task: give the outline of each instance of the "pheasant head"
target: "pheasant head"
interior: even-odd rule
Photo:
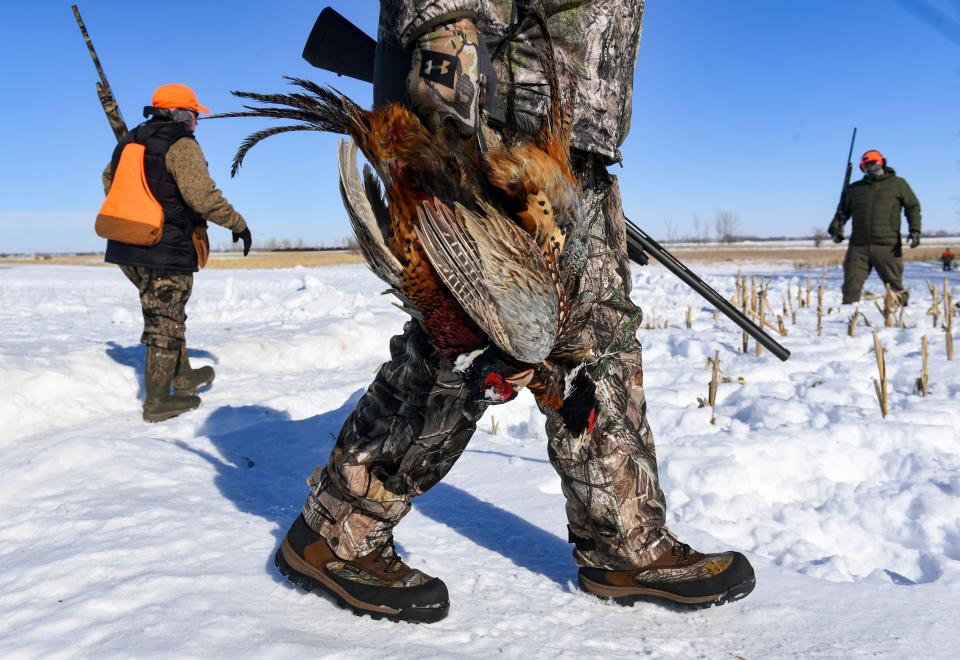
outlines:
[[[521,390],[529,384],[534,375],[534,369],[516,365],[509,360],[494,346],[489,345],[485,348],[460,355],[454,362],[454,371],[460,374],[469,388],[473,391],[476,397],[493,404],[508,402],[514,399]]]

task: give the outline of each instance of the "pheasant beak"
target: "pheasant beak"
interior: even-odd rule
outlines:
[[[531,381],[533,379],[534,373],[533,369],[526,369],[525,371],[515,374],[512,376],[505,378],[505,381],[510,384],[515,392],[518,392],[528,385]]]

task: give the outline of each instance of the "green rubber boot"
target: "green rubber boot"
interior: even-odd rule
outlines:
[[[215,377],[215,372],[212,366],[204,366],[197,369],[191,368],[185,344],[180,348],[175,375],[172,383],[174,395],[193,395],[201,388],[212,383]]]
[[[145,381],[146,398],[143,405],[143,419],[149,422],[158,422],[166,420],[199,407],[201,403],[200,397],[189,395],[171,394],[170,390],[178,360],[178,352],[159,348],[154,346],[148,346],[144,377]]]

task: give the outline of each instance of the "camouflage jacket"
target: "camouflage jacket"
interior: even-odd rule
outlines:
[[[544,14],[561,68],[561,86],[566,89],[575,88],[572,146],[577,149],[602,155],[611,161],[620,161],[619,147],[626,138],[630,126],[633,74],[641,31],[644,0],[531,0]],[[409,48],[415,39],[437,25],[462,17],[472,18],[486,36],[492,53],[514,22],[518,0],[381,0],[379,37]],[[545,83],[539,66],[542,38],[534,26],[510,40],[495,61],[498,77],[498,95],[507,103],[508,121],[519,126],[536,126],[546,113]]]

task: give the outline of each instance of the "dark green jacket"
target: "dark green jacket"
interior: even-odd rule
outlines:
[[[883,175],[875,179],[865,176],[860,180],[850,184],[842,207],[838,209],[829,230],[842,233],[844,224],[852,215],[852,228],[849,245],[894,245],[900,242],[901,209],[905,210],[910,232],[921,232],[921,211],[919,201],[905,180],[897,176],[893,168],[885,167]]]

